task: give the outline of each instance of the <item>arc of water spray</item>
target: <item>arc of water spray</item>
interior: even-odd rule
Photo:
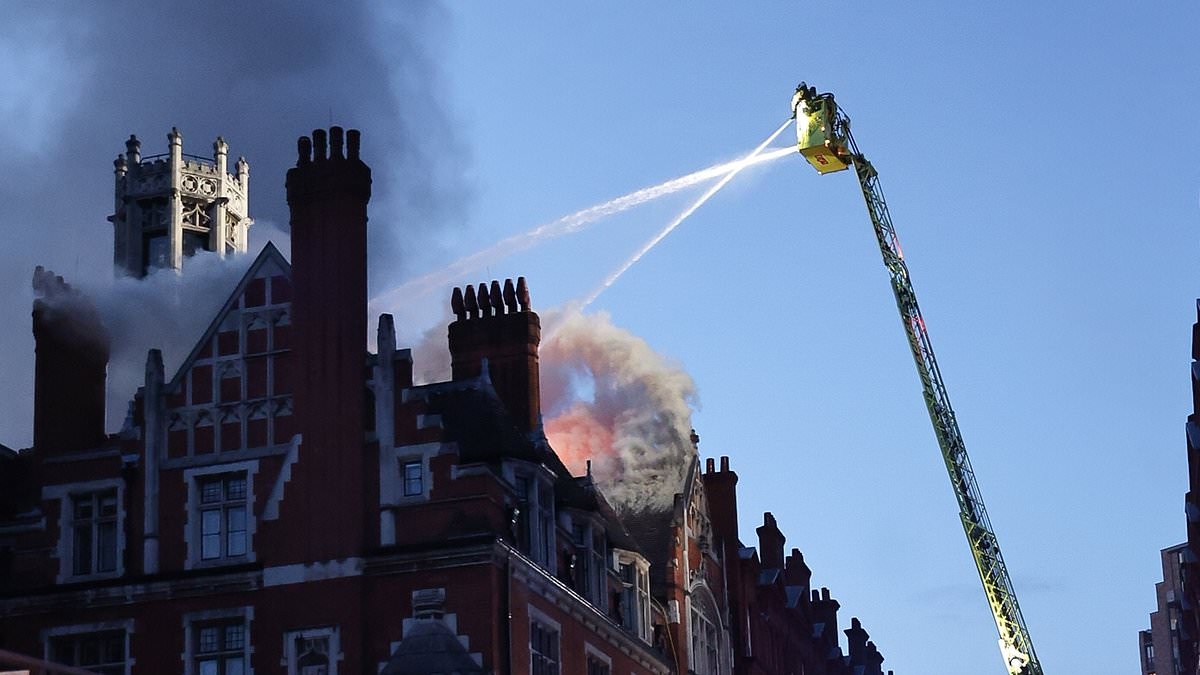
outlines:
[[[703,182],[734,173],[748,166],[772,160],[795,151],[789,148],[761,154],[761,146],[756,152],[744,158],[718,164],[653,186],[647,187],[559,218],[516,235],[511,236],[477,252],[466,256],[445,267],[404,283],[371,299],[371,307],[384,309],[403,300],[418,297],[457,281],[462,276],[496,260],[532,247],[545,240],[576,232],[596,221]]]
[[[590,305],[646,254],[720,190],[745,168],[759,161],[797,152],[793,147],[782,148],[762,155],[765,148],[786,128],[792,123],[790,118],[783,124],[744,159],[729,163],[728,170],[722,178],[653,237],[644,243],[635,253],[610,275],[577,306],[581,311]]]

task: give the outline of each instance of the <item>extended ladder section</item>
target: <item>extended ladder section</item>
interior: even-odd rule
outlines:
[[[860,151],[850,131],[849,119],[836,104],[831,93],[818,94],[815,89],[801,83],[791,104],[796,117],[799,151],[821,174],[854,168],[890,278],[896,301],[919,375],[927,408],[959,506],[961,520],[999,633],[1002,656],[1010,675],[1042,675],[1042,669],[1036,655],[994,533],[992,529],[934,353],[875,169]]]

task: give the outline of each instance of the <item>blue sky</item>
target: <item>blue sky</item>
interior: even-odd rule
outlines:
[[[372,283],[378,292],[507,236],[611,198],[734,158],[750,150],[784,120],[794,85],[802,79],[837,94],[882,182],[971,457],[1045,671],[1100,674],[1137,672],[1136,631],[1148,626],[1161,548],[1183,541],[1190,336],[1200,284],[1195,274],[1200,178],[1191,159],[1197,149],[1197,7],[1190,3],[991,4],[610,3],[595,5],[376,3],[284,13],[269,2],[218,31],[202,8],[117,5],[15,9],[0,34],[0,165],[9,178],[0,189],[0,224],[10,244],[0,271],[3,353],[33,353],[27,331],[29,270],[40,262],[81,279],[106,277],[110,256],[111,160],[131,131],[147,139],[144,153],[164,152],[167,129],[181,126],[187,151],[203,153],[218,132],[250,160],[257,241],[281,235],[283,174],[296,136],[331,119],[360,128],[376,178]],[[739,475],[744,542],[768,509],[850,617],[858,615],[897,673],[1002,673],[995,632],[973,567],[861,196],[850,173],[820,176],[791,156],[739,176],[604,294],[594,307],[690,372],[701,398],[694,420],[704,456],[729,455]],[[526,275],[539,309],[583,296],[702,191],[702,186],[604,221],[584,232],[491,264],[461,282]],[[0,361],[0,379],[13,384],[0,417],[0,443],[27,444],[29,358]],[[401,333],[414,343],[447,312],[439,297],[418,299],[396,314]],[[178,31],[205,24],[205,40]]]
[[[1158,549],[1184,540],[1185,419],[1189,411],[1189,344],[1199,286],[1195,268],[1200,181],[1189,159],[1197,147],[1197,9],[1183,2],[1144,7],[1113,3],[970,5],[916,2],[893,6],[618,2],[604,7],[454,4],[446,73],[470,148],[476,196],[463,252],[560,215],[745,153],[782,122],[793,87],[801,78],[835,94],[852,119],[857,140],[878,169],[979,481],[1046,672],[1137,673],[1136,631],[1147,626],[1159,570]],[[966,544],[866,212],[851,174],[819,176],[798,158],[781,160],[737,178],[623,277],[595,306],[684,366],[698,384],[701,406],[694,418],[704,456],[728,454],[740,475],[742,537],[750,544],[767,509],[849,614],[859,616],[897,673],[1003,673],[991,621]],[[697,190],[599,224],[590,231],[490,266],[489,278],[525,273],[541,307],[582,295],[696,196]]]

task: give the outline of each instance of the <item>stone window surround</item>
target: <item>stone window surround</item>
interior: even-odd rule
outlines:
[[[693,637],[697,627],[693,625],[693,617],[697,615],[713,629],[715,642],[711,645],[717,653],[717,669],[715,673],[709,671],[706,664],[697,664],[694,660],[703,655],[691,654],[694,663],[689,664],[694,672],[710,675],[723,675],[728,672],[725,654],[726,641],[725,627],[716,611],[718,604],[710,588],[701,580],[692,585],[687,594],[686,600],[688,621],[686,639],[689,646],[693,644]],[[708,636],[704,636],[706,645]]]
[[[258,519],[255,508],[254,478],[260,466],[257,459],[245,461],[202,466],[184,469],[183,476],[187,491],[187,499],[185,507],[184,539],[187,553],[183,567],[188,570],[202,568],[226,566],[232,563],[252,562],[256,560],[254,541]],[[246,475],[246,532],[247,542],[245,555],[234,558],[223,557],[204,561],[201,556],[200,506],[199,479],[204,477],[241,472]]]
[[[633,565],[635,572],[635,580],[634,595],[639,605],[637,609],[640,624],[633,629],[640,639],[649,644],[652,640],[652,633],[651,604],[649,592],[649,575],[650,563],[641,555],[635,552],[614,548],[613,552],[619,571],[620,565]],[[642,604],[643,590],[646,600],[644,607]],[[639,586],[644,580],[645,588]]]
[[[253,668],[251,662],[251,657],[254,652],[251,636],[251,626],[254,616],[254,606],[245,606],[226,609],[208,610],[185,613],[182,618],[182,624],[184,632],[184,650],[181,654],[181,659],[184,665],[183,675],[197,675],[195,665],[198,654],[194,651],[195,641],[195,624],[234,619],[241,619],[244,627],[243,655],[245,667],[244,675],[253,675]]]
[[[59,569],[55,579],[57,584],[103,579],[119,578],[125,574],[124,553],[126,542],[125,524],[126,514],[124,503],[124,481],[119,478],[111,478],[89,481],[45,486],[42,491],[42,499],[51,501],[56,500],[60,501],[59,526],[59,535],[55,555],[59,561]],[[73,574],[73,497],[114,489],[117,495],[116,566],[114,571],[77,575]]]
[[[340,626],[324,626],[288,631],[284,633],[283,656],[279,665],[286,666],[288,675],[299,675],[297,662],[299,655],[295,650],[295,642],[297,638],[307,639],[324,637],[328,639],[329,675],[337,675],[339,662],[344,660],[344,654],[340,648]]]
[[[134,619],[129,619],[113,621],[62,626],[41,630],[40,639],[43,649],[43,658],[48,661],[51,659],[50,648],[50,642],[54,638],[112,631],[124,631],[125,639],[125,673],[128,675],[136,661],[132,656],[130,649],[130,637],[134,630]]]
[[[442,453],[446,446],[439,442],[426,443],[393,447],[390,451],[381,449],[379,471],[380,544],[386,546],[396,544],[396,521],[394,509],[400,507],[429,501],[433,483],[433,478],[430,465],[432,458]],[[403,474],[405,463],[420,461],[422,466],[422,494],[404,496],[404,478]]]
[[[584,646],[585,663],[589,657],[605,664],[608,668],[610,675],[612,671],[612,661],[611,657],[589,642],[585,641]]]
[[[527,606],[528,619],[530,624],[537,623],[548,629],[553,630],[558,642],[557,659],[558,673],[563,673],[562,658],[562,631],[561,624],[531,604]],[[533,672],[533,667],[532,630],[530,631],[529,660],[529,667],[527,672]]]

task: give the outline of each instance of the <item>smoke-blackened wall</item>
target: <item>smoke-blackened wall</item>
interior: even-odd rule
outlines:
[[[553,447],[572,471],[580,474],[591,459],[593,474],[614,506],[625,512],[669,508],[675,493],[680,491],[694,450],[691,440],[691,411],[697,400],[695,385],[683,368],[655,351],[645,341],[612,324],[607,313],[588,315],[572,313],[547,318],[550,336],[542,345],[541,360],[545,431]]]
[[[0,172],[0,224],[6,241],[0,256],[0,376],[8,392],[0,401],[0,442],[16,447],[29,444],[32,414],[33,346],[28,320],[33,295],[27,279],[36,265],[43,264],[82,288],[119,290],[112,282],[112,228],[104,219],[112,210],[112,162],[131,132],[142,138],[146,154],[166,151],[166,132],[175,125],[183,132],[183,152],[205,155],[218,134],[228,139],[231,154],[247,156],[253,175],[251,253],[271,238],[287,253],[287,214],[283,188],[284,172],[294,161],[295,137],[331,120],[367,130],[373,139],[368,157],[375,174],[370,250],[373,288],[392,287],[416,253],[431,246],[430,233],[459,225],[470,198],[463,179],[466,152],[444,103],[439,51],[449,31],[448,16],[440,3],[424,0],[395,3],[373,0],[332,3],[304,0],[251,3],[221,2],[199,3],[73,2],[8,6],[0,30]],[[115,352],[110,388],[123,379]],[[140,354],[135,372],[140,376],[145,353]]]

